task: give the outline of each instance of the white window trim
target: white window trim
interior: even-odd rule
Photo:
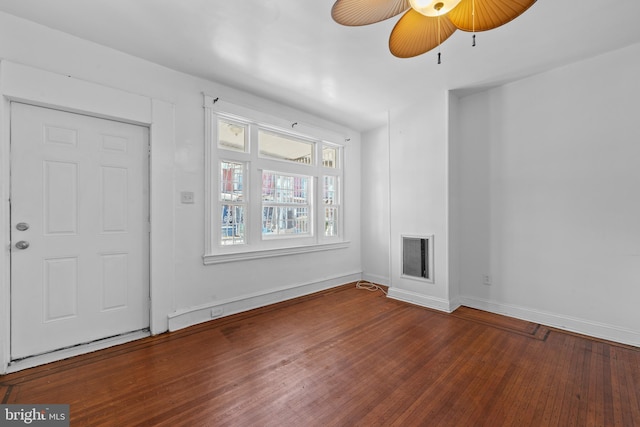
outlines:
[[[345,138],[333,131],[288,121],[253,109],[204,95],[205,131],[205,250],[202,262],[207,265],[254,259],[284,256],[346,248],[351,244],[346,238],[344,215],[344,144]],[[245,188],[248,199],[245,220],[248,229],[252,230],[245,235],[245,243],[237,245],[219,245],[216,221],[218,208],[218,187],[219,163],[216,129],[218,117],[224,117],[231,120],[258,126],[264,129],[273,130],[307,140],[312,139],[315,144],[315,165],[303,173],[314,177],[314,199],[312,203],[315,218],[314,229],[310,236],[286,238],[271,237],[263,239],[261,235],[260,223],[262,204],[259,200],[261,180],[256,178],[253,166],[246,171]],[[323,175],[339,176],[339,198],[338,236],[324,237],[324,228],[320,225],[324,218],[321,183],[319,181]],[[249,151],[245,153],[225,152],[224,160],[242,161],[248,164],[257,160],[261,163],[260,169],[279,170],[277,166],[282,161],[260,158],[252,139],[258,136],[249,134]],[[322,166],[322,148],[324,144],[339,147],[339,156],[336,169]],[[273,161],[273,166],[264,166]]]
[[[268,249],[263,249],[252,251],[234,252],[223,254],[211,254],[203,256],[203,261],[205,265],[210,265],[241,261],[276,257],[300,254],[307,253],[311,253],[346,248],[350,245],[350,241],[342,241],[337,243],[324,243],[302,246],[295,246],[282,248]]]

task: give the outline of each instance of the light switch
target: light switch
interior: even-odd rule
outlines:
[[[189,191],[182,191],[181,194],[181,203],[184,204],[193,204],[194,202],[194,193]]]

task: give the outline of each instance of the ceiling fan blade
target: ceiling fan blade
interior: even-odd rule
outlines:
[[[337,0],[333,5],[331,13],[332,17],[337,23],[348,26],[361,26],[376,23],[387,19],[397,15],[410,8],[409,0]]]
[[[446,15],[437,18],[424,16],[413,9],[409,9],[399,20],[392,31],[389,41],[389,49],[394,56],[402,58],[408,58],[420,55],[427,52],[442,43],[455,32],[456,28],[451,22]],[[440,19],[440,37],[438,37],[438,19]]]
[[[474,31],[478,32],[490,30],[496,28],[509,22],[523,13],[537,1],[535,0],[463,0],[453,9],[447,15],[453,24],[459,29],[465,31]],[[473,17],[473,2],[475,2],[475,24]]]

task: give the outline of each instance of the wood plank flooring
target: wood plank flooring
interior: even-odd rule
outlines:
[[[1,403],[70,403],[71,426],[520,426],[640,426],[640,349],[599,341],[526,322],[462,307],[450,315],[388,299],[380,292],[361,291],[353,283],[324,292],[104,350],[0,377]]]

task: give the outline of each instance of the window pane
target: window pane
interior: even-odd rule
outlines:
[[[220,244],[225,245],[245,244],[244,204],[243,204],[245,197],[243,189],[244,163],[228,162],[222,161],[220,164],[220,187],[219,200],[225,203],[221,205],[221,235]]]
[[[338,208],[325,207],[324,212],[325,210],[325,230],[324,234],[326,238],[327,237],[338,236]]]
[[[220,201],[244,201],[243,182],[243,178],[244,164],[242,163],[228,162],[221,162],[220,193]]]
[[[300,140],[287,136],[264,131],[259,131],[259,152],[261,156],[298,163],[313,164],[313,143]]]
[[[310,210],[310,182],[311,178],[307,176],[287,175],[269,171],[264,171],[262,175],[262,199],[263,203],[262,224],[262,236],[277,235],[295,235],[311,233]]]
[[[246,152],[246,138],[247,134],[246,129],[246,125],[234,123],[220,119],[218,122],[218,147],[223,149],[242,152]]]
[[[338,236],[338,204],[339,206],[338,180],[338,176],[323,176],[323,201],[325,205],[324,212],[324,225],[325,223],[324,233],[325,237],[329,237]]]
[[[245,244],[244,206],[241,205],[225,204],[221,206],[221,239],[220,243],[223,245]]]
[[[305,207],[288,207],[266,206],[263,208],[262,231],[263,235],[281,235],[304,234],[309,234],[310,229],[309,212],[309,208]]]
[[[271,202],[283,204],[309,204],[308,184],[310,178],[305,176],[294,176],[278,174],[273,172],[264,171],[262,181],[262,198],[263,202]]]
[[[323,146],[322,153],[322,162],[324,167],[332,168],[336,168],[337,166],[338,149],[334,147]]]
[[[329,205],[335,205],[339,203],[337,196],[338,196],[337,189],[338,178],[334,176],[323,176],[323,196],[324,204]]]

